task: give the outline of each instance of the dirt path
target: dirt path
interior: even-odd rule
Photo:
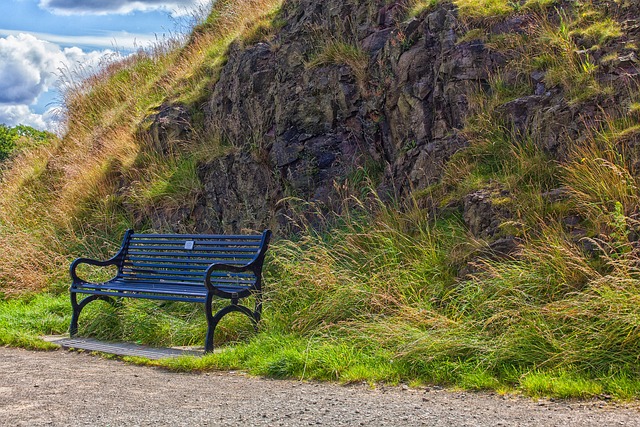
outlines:
[[[347,386],[258,379],[232,373],[180,374],[67,351],[37,352],[16,349],[0,348],[0,426],[38,426],[43,425],[66,426],[190,426],[201,425],[224,426],[303,426],[314,425],[337,426],[566,426],[640,426],[640,408],[609,406],[599,402],[568,403],[531,400],[480,393],[451,392],[442,390],[415,390],[396,387],[373,390],[365,386]]]

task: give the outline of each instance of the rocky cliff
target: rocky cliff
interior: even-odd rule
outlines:
[[[478,97],[494,98],[494,104],[482,111],[513,135],[533,142],[550,160],[562,160],[568,143],[585,137],[594,127],[589,125],[616,114],[614,108],[631,103],[635,94],[626,89],[638,80],[638,61],[635,51],[640,32],[637,5],[618,1],[613,16],[625,33],[598,39],[575,29],[568,39],[572,50],[565,59],[587,69],[589,80],[579,81],[573,86],[606,84],[608,89],[576,94],[562,78],[550,76],[553,66],[522,66],[527,54],[542,62],[542,54],[528,50],[527,40],[544,45],[539,26],[541,20],[562,24],[558,9],[523,8],[498,19],[460,17],[458,5],[441,1],[411,18],[406,1],[286,0],[277,18],[281,23],[276,34],[253,43],[233,42],[218,81],[210,88],[204,108],[207,131],[229,147],[225,155],[199,165],[199,176],[205,187],[198,207],[192,214],[201,228],[233,231],[285,224],[288,213],[284,198],[295,198],[333,209],[341,186],[365,186],[365,176],[383,193],[402,199],[439,184],[453,155],[480,138],[468,124],[479,116]],[[492,207],[491,194],[508,195],[508,190],[479,188],[456,197],[468,226],[476,235],[492,236],[501,218],[509,218],[508,209]],[[180,105],[164,106],[181,119],[173,123],[187,123],[192,120]],[[155,139],[164,137],[157,135],[162,112],[155,117]],[[499,96],[499,87],[511,88],[507,96]],[[165,130],[164,139],[182,131]],[[558,3],[569,10],[574,6]]]

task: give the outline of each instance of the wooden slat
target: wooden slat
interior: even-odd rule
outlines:
[[[148,274],[146,275],[137,275],[119,276],[117,280],[128,282],[138,281],[141,282],[163,284],[181,284],[195,286],[205,286],[203,280],[195,280],[192,278],[182,276],[166,277],[159,278],[154,276],[153,274]]]
[[[115,297],[121,297],[145,299],[185,302],[200,303],[204,303],[206,298],[203,296],[198,296],[186,297],[180,294],[163,294],[137,293],[121,291],[105,291],[82,289],[78,289],[73,292],[84,294],[101,295]]]
[[[157,275],[159,278],[166,277],[170,279],[174,276],[182,276],[190,278],[190,280],[199,280],[204,282],[205,270],[201,271],[167,270],[153,269],[133,268],[129,267],[122,270],[122,274],[125,275],[146,274]]]
[[[210,259],[191,259],[183,257],[164,258],[156,257],[148,257],[140,255],[132,256],[129,255],[124,262],[127,263],[151,262],[152,263],[173,263],[198,266],[198,268],[203,267],[209,266],[213,263]]]
[[[183,277],[187,280],[194,281],[200,281],[200,283],[204,283],[205,274],[200,272],[195,272],[191,271],[187,272],[173,271],[161,271],[128,269],[123,271],[121,275],[122,277],[145,276],[152,276],[158,280],[164,279],[169,280],[173,280],[177,277]],[[222,280],[249,281],[255,281],[255,276],[243,276],[231,275],[227,276],[219,275],[217,276],[212,276],[210,281]]]
[[[125,264],[122,269],[123,273],[131,272],[136,271],[143,271],[141,272],[150,271],[158,271],[160,275],[166,273],[170,275],[173,274],[179,274],[182,270],[190,276],[198,276],[204,278],[204,274],[206,273],[206,269],[202,270],[197,268],[189,269],[176,270],[176,269],[171,270],[167,270],[146,268],[139,268],[132,264]],[[251,279],[255,279],[255,275],[251,272],[243,273],[230,273],[222,271],[213,271],[211,275],[212,280],[218,277],[233,277]]]
[[[207,268],[213,264],[224,264],[238,266],[243,266],[247,264],[247,259],[239,260],[228,259],[222,260],[201,260],[175,259],[145,258],[136,258],[125,259],[124,264],[127,265],[132,265],[149,267],[151,265],[159,267],[168,267],[175,268],[194,269],[198,270]]]
[[[215,245],[224,246],[240,246],[257,247],[261,247],[261,240],[249,241],[210,241],[194,240],[197,244],[209,246],[217,246]]]
[[[114,281],[101,285],[87,285],[83,286],[83,289],[90,289],[107,291],[110,290],[124,291],[141,292],[164,294],[180,294],[190,296],[199,296],[206,295],[206,289],[203,285],[199,287],[187,285],[188,286],[178,283],[172,284],[164,283],[160,286],[153,286],[153,282],[145,282],[129,280],[125,282],[121,281]]]
[[[188,273],[188,275],[203,275],[207,269],[207,265],[196,266],[196,265],[187,268],[183,265],[156,264],[146,263],[139,263],[125,262],[123,266],[123,271],[129,270],[130,271],[156,271],[169,274],[174,274],[182,272]]]

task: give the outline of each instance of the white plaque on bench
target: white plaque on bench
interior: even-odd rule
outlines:
[[[185,242],[184,249],[188,250],[192,250],[194,247],[194,241],[190,240]]]

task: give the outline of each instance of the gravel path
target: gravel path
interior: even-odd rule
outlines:
[[[416,390],[399,387],[370,388],[363,385],[352,386],[258,379],[232,373],[179,374],[153,368],[137,366],[80,353],[63,351],[47,352],[33,352],[17,349],[0,348],[0,426],[156,426],[160,425],[183,426],[207,425],[218,426],[303,426],[314,425],[337,426],[572,426],[640,426],[640,408],[595,402],[562,402],[540,401],[482,393],[452,392],[433,388]]]

